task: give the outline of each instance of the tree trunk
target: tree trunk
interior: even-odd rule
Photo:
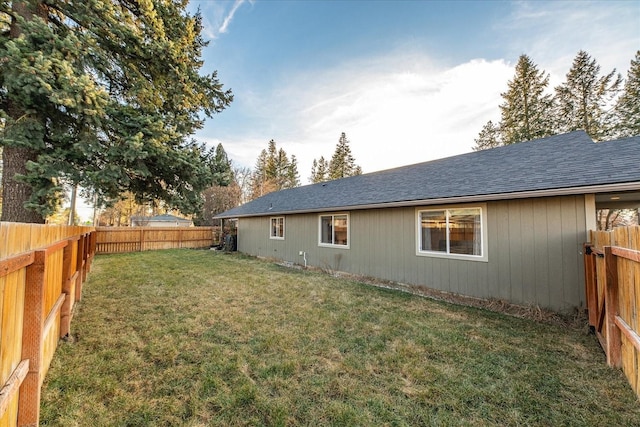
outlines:
[[[29,200],[32,191],[31,187],[27,184],[15,179],[16,174],[26,174],[26,162],[36,160],[37,154],[35,151],[23,148],[5,146],[3,150],[3,197],[2,216],[0,220],[5,221],[32,223],[45,223],[44,218],[38,213],[32,210],[26,209],[24,203]]]
[[[68,225],[75,225],[76,209],[77,190],[77,186],[75,183],[72,187],[71,192],[70,199],[70,210],[68,220]]]
[[[17,174],[26,174],[26,162],[37,160],[37,152],[28,148],[8,146],[3,146],[3,172],[2,179],[3,203],[1,220],[6,221],[32,223],[45,223],[44,219],[39,213],[25,208],[25,204],[29,199],[32,193],[31,187],[27,184],[16,179]],[[26,19],[31,19],[35,14],[46,19],[46,9],[40,1],[30,5],[27,1],[14,1],[11,6],[14,13]],[[9,100],[7,108],[8,115],[14,123],[25,114],[24,110]],[[18,38],[23,32],[14,18],[10,26],[10,38]]]

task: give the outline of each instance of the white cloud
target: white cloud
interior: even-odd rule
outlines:
[[[450,69],[432,70],[394,71],[371,75],[364,72],[358,75],[348,76],[344,83],[346,95],[326,101],[321,108],[314,108],[306,111],[301,123],[306,136],[306,147],[323,146],[322,152],[311,156],[311,160],[300,155],[300,159],[308,162],[321,154],[330,157],[342,131],[347,133],[355,157],[366,172],[384,169],[448,156],[470,151],[475,137],[489,116],[495,114],[507,81],[514,71],[502,61],[491,62],[475,60]],[[326,137],[330,137],[328,143],[323,143]]]
[[[214,40],[221,34],[227,33],[229,28],[238,9],[247,0],[235,0],[230,9],[228,7],[231,2],[225,1],[191,1],[189,7],[195,10],[196,7],[200,8],[203,21],[203,34],[209,39]],[[254,2],[249,1],[250,5]]]
[[[299,71],[293,70],[274,88],[234,87],[236,108],[242,109],[243,124],[234,128],[235,134],[227,133],[222,142],[229,156],[238,164],[252,168],[258,155],[272,137],[289,155],[296,155],[302,182],[306,183],[313,159],[332,155],[341,133],[346,132],[356,161],[368,172],[449,156],[470,151],[481,128],[489,120],[499,120],[500,93],[506,90],[519,55],[525,53],[543,70],[551,74],[550,91],[563,80],[577,52],[583,48],[608,72],[615,67],[624,74],[638,47],[637,14],[629,13],[629,2],[604,2],[562,2],[513,2],[513,14],[507,20],[491,25],[500,52],[497,60],[478,59],[445,66],[423,52],[396,52],[373,58],[349,58],[335,68]],[[478,55],[485,51],[479,46]]]
[[[261,99],[255,97],[249,102],[259,110],[265,108],[274,113],[270,124],[271,134],[244,137],[240,140],[222,141],[230,157],[240,164],[252,167],[259,153],[271,138],[290,155],[296,155],[302,182],[306,182],[314,158],[330,158],[342,132],[346,132],[354,156],[365,172],[369,172],[458,154],[470,151],[475,137],[485,122],[497,114],[500,96],[514,70],[502,61],[474,60],[449,69],[435,67],[427,56],[394,55],[372,61],[356,61],[341,65],[339,69],[327,70],[291,77],[289,84],[275,93],[262,94]],[[267,112],[255,111],[257,117]]]
[[[246,0],[235,0],[235,1],[231,9],[227,15],[224,19],[222,24],[219,29],[219,33],[226,33],[231,22],[237,10],[245,1]]]
[[[497,30],[505,32],[504,41],[509,44],[509,49],[517,55],[525,53],[540,67],[551,74],[551,87],[555,86],[563,81],[578,51],[584,50],[601,65],[602,73],[608,73],[614,68],[625,75],[640,44],[640,33],[638,29],[638,17],[640,13],[640,3],[627,1],[587,2],[516,2],[511,17],[497,25]]]

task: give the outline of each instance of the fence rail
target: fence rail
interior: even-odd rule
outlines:
[[[213,246],[218,230],[214,227],[99,227],[96,230],[96,249],[98,254],[132,252],[162,249],[183,248],[203,248]]]
[[[23,224],[2,222],[0,228],[0,426],[38,425],[41,387],[58,344],[59,338],[69,335],[74,306],[81,296],[83,283],[89,271],[95,250],[95,233],[93,228]]]
[[[615,228],[612,232],[590,231],[590,243],[585,243],[585,286],[590,325],[594,330],[607,356],[607,364],[622,368],[636,394],[640,397],[640,318],[639,314],[640,306],[640,226]]]

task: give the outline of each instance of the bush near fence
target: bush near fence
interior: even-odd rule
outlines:
[[[95,249],[95,231],[92,227],[54,226],[1,222],[0,227],[0,384],[0,426],[37,425],[39,420],[40,396],[41,387],[60,338],[69,334],[74,305],[81,297],[83,283],[89,270]]]
[[[97,227],[96,231],[97,254],[108,253],[117,253],[178,248],[207,248],[217,243],[217,228],[213,227]]]
[[[610,366],[621,367],[635,392],[640,397],[640,226],[618,227],[611,231],[590,231],[590,243],[585,244],[585,273],[587,304],[589,315],[589,324],[594,330],[607,356],[607,362]]]

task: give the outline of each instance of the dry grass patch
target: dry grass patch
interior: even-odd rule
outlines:
[[[538,323],[479,309],[453,305],[394,290],[382,289],[316,272],[294,270],[239,255],[226,255],[209,251],[174,250],[97,257],[71,330],[75,339],[61,345],[45,383],[41,420],[43,425],[91,425],[95,426],[174,425],[198,426],[311,425],[409,425],[638,425],[640,406],[621,372],[608,368],[595,338],[580,328]]]

